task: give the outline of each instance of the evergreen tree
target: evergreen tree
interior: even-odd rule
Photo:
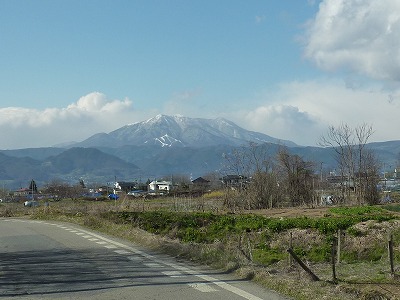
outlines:
[[[29,190],[32,192],[38,193],[37,192],[37,186],[34,180],[32,179],[29,186]]]

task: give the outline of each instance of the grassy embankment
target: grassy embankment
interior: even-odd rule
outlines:
[[[389,234],[393,236],[395,248],[394,263],[399,265],[400,224],[396,211],[400,209],[400,205],[351,207],[332,207],[319,217],[291,217],[279,218],[243,213],[230,214],[223,212],[221,204],[218,200],[206,199],[193,200],[171,199],[162,199],[116,202],[112,201],[98,202],[65,200],[51,203],[49,207],[28,208],[7,203],[1,205],[1,214],[6,217],[23,216],[39,219],[51,219],[76,223],[156,249],[199,262],[232,271],[243,277],[254,279],[266,286],[297,299],[400,299],[396,276],[392,276],[388,259],[387,243]],[[336,265],[337,281],[333,282],[331,259],[332,242],[340,229],[342,233],[339,261]],[[290,259],[287,250],[291,246],[296,253],[321,280],[313,282],[300,267]]]

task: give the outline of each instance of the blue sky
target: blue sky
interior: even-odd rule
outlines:
[[[99,132],[109,132],[127,124],[146,120],[158,114],[178,114],[190,117],[211,118],[224,117],[249,130],[259,131],[277,138],[288,139],[302,145],[315,145],[331,124],[337,126],[343,123],[355,127],[365,123],[370,124],[375,132],[371,140],[381,141],[399,139],[398,128],[400,64],[400,5],[397,0],[375,1],[338,0],[254,1],[150,1],[53,0],[29,1],[0,0],[0,149],[49,146],[70,141],[79,141]]]

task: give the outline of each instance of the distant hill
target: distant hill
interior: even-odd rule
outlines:
[[[62,180],[71,183],[78,183],[80,179],[91,182],[103,183],[113,181],[117,178],[122,179],[131,178],[132,180],[142,173],[139,167],[133,164],[114,156],[93,148],[72,148],[70,149],[64,149],[62,153],[39,160],[28,157],[17,157],[22,152],[16,151],[17,156],[11,156],[0,153],[0,181],[4,182],[7,187],[11,189],[26,187],[33,178],[39,186],[56,179]],[[36,149],[33,154],[37,153]]]
[[[73,146],[57,147],[31,148],[11,150],[0,150],[0,182],[7,188],[12,189],[27,186],[33,178],[39,186],[56,179],[60,179],[75,184],[82,178],[87,182],[104,184],[115,179],[124,181],[135,180],[143,180],[178,175],[197,177],[210,173],[225,174],[227,162],[225,157],[237,150],[245,152],[251,142],[260,145],[266,144],[270,156],[274,156],[282,145],[286,145],[291,153],[299,155],[306,160],[315,162],[317,169],[332,170],[336,167],[333,148],[305,147],[299,146],[292,142],[278,139],[263,134],[245,130],[231,122],[224,119],[210,120],[160,115],[147,121],[125,126],[109,133],[99,133]],[[398,164],[400,156],[400,141],[373,142],[367,145],[386,168],[394,168]]]
[[[166,147],[150,146],[146,145],[142,146],[128,146],[130,145],[116,148],[98,148],[103,152],[111,154],[133,164],[138,165],[143,172],[141,178],[150,178],[174,175],[191,175],[195,177],[201,176],[213,172],[220,173],[226,163],[223,157],[223,153],[231,153],[235,147],[227,145],[221,145],[204,147],[200,148],[194,147]]]
[[[139,167],[123,160],[118,157],[108,154],[94,148],[72,148],[66,150],[60,154],[50,157],[44,161],[44,164],[50,166],[63,174],[77,173],[81,174],[85,174],[89,172],[96,175],[107,175],[112,178],[115,176],[124,176],[126,172],[130,173],[139,172]]]
[[[38,148],[27,148],[23,149],[7,150],[0,150],[0,154],[1,153],[12,156],[13,157],[20,157],[18,158],[29,157],[38,160],[42,160],[47,158],[51,156],[57,155],[65,151],[65,148],[59,147],[42,147]]]
[[[29,181],[33,178],[44,178],[47,174],[46,169],[42,167],[41,162],[32,158],[28,157],[23,157],[21,158],[9,156],[2,153],[0,153],[0,180],[5,184],[2,186],[11,186],[15,188],[25,187]]]

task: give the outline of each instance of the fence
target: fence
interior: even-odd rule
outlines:
[[[332,273],[331,277],[332,281],[336,283],[339,279],[338,277],[337,270],[341,265],[342,250],[343,239],[345,235],[345,232],[339,229],[336,235],[332,237],[331,250],[331,255],[330,260]],[[387,238],[387,258],[386,267],[385,264],[381,264],[385,270],[376,271],[381,274],[389,274],[393,279],[397,278],[396,270],[395,265],[395,255],[394,248],[395,248],[393,235],[394,234],[390,233]],[[289,254],[289,266],[293,265],[293,260],[310,276],[311,280],[315,281],[319,281],[320,279],[317,274],[314,273],[308,265],[297,256],[293,250],[293,237],[291,233],[290,236],[289,246],[287,250]],[[365,269],[359,271],[364,273]],[[377,282],[378,282],[382,279],[378,279]],[[367,279],[371,279],[370,277]]]

